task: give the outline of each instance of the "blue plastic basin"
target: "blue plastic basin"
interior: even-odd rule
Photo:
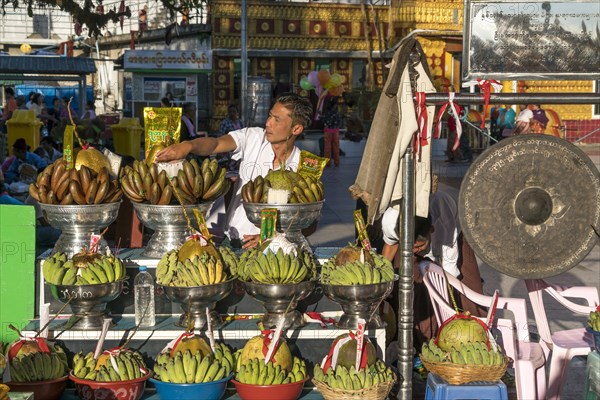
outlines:
[[[170,400],[218,400],[222,398],[226,389],[227,383],[233,376],[231,373],[229,376],[217,381],[203,383],[191,384],[168,383],[153,379],[149,380],[155,385],[159,399]]]

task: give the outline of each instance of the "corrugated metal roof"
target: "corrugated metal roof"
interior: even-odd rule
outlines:
[[[94,61],[88,58],[80,58],[53,56],[38,56],[33,55],[29,56],[0,56],[0,73],[21,74],[42,74],[49,75],[53,74],[64,75],[79,75],[95,73],[96,69]]]

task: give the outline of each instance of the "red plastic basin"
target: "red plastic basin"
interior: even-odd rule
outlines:
[[[153,375],[149,372],[142,377],[133,380],[112,382],[100,382],[78,378],[71,373],[68,378],[73,381],[78,395],[82,400],[139,400],[142,396],[145,389],[146,381]]]
[[[304,380],[287,384],[273,385],[252,385],[239,382],[234,379],[232,381],[236,387],[238,395],[242,400],[295,400],[300,397],[304,384],[308,380],[308,376]]]

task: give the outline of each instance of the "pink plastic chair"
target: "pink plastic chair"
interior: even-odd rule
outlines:
[[[566,370],[572,357],[580,355],[586,355],[593,350],[593,337],[583,327],[574,329],[551,332],[549,326],[544,306],[542,295],[544,291],[549,294],[562,305],[571,311],[578,314],[589,314],[599,303],[598,289],[594,287],[581,286],[567,288],[550,284],[540,279],[525,280],[533,310],[542,345],[546,358],[552,352],[548,382],[548,399],[559,399],[565,375]],[[577,304],[567,299],[567,297],[587,300],[587,306]]]
[[[527,400],[538,399],[545,399],[546,393],[545,358],[543,350],[539,343],[529,342],[529,338],[526,303],[524,299],[499,297],[496,308],[510,311],[514,317],[514,321],[504,318],[497,318],[494,327],[501,332],[504,351],[514,361],[517,395],[519,399]],[[479,294],[471,290],[450,274],[445,274],[442,268],[430,262],[426,269],[423,280],[428,290],[438,325],[456,313],[449,300],[448,283],[476,304],[486,307],[490,306],[492,297]],[[516,327],[516,338],[514,333]]]

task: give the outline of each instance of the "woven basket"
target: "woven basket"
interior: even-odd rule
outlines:
[[[325,400],[355,400],[359,398],[363,400],[385,400],[394,384],[396,380],[377,384],[365,389],[353,390],[334,389],[325,383],[313,379],[312,381],[319,391]]]
[[[497,381],[503,376],[506,371],[508,362],[508,359],[505,355],[503,364],[491,365],[479,365],[469,364],[471,365],[456,364],[448,362],[431,362],[420,359],[427,370],[440,376],[446,380],[450,384],[456,385],[473,382],[484,381]]]

